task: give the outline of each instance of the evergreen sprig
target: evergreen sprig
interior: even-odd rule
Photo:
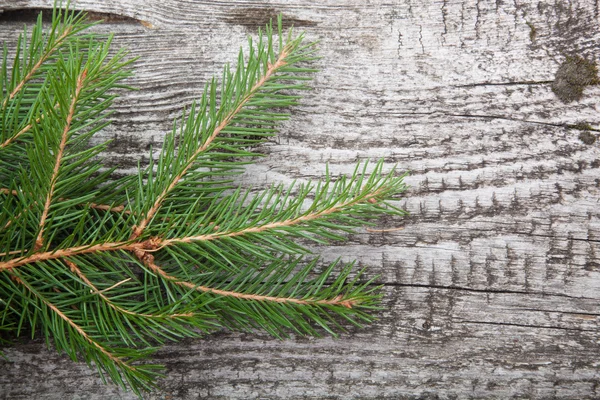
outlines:
[[[322,182],[273,186],[258,192],[237,187],[233,177],[258,156],[251,148],[275,133],[277,123],[290,117],[286,109],[295,104],[315,70],[306,66],[315,56],[315,43],[304,44],[303,35],[283,34],[280,19],[275,30],[269,24],[254,43],[250,38],[247,55],[240,51],[236,68],[225,67],[220,80],[213,79],[167,136],[160,153],[136,175],[115,180],[100,162],[106,143],[90,147],[89,138],[107,125],[111,104],[130,73],[125,51],[109,56],[111,39],[80,33],[89,27],[85,15],[54,9],[51,29],[43,33],[41,15],[29,36],[21,34],[11,66],[5,47],[0,75],[2,93],[0,120],[0,178],[7,185],[0,190],[0,330],[17,335],[43,333],[47,341],[76,360],[81,357],[98,368],[101,376],[139,393],[152,388],[161,366],[141,362],[163,342],[201,336],[221,328],[244,330],[262,329],[280,338],[292,333],[314,335],[342,330],[345,323],[359,325],[374,319],[368,312],[378,308],[379,288],[354,271],[354,265],[336,262],[323,266],[306,246],[306,242],[329,243],[383,215],[404,215],[388,202],[405,188],[401,178],[394,170],[385,174],[383,162],[359,164],[350,177],[332,177],[327,171]]]

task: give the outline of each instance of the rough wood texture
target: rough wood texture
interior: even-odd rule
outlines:
[[[78,8],[109,14],[108,22],[96,29],[116,32],[116,45],[128,47],[139,59],[131,84],[140,88],[117,102],[115,122],[101,137],[115,139],[107,158],[125,171],[145,157],[151,144],[157,145],[181,109],[200,93],[203,83],[232,59],[246,35],[278,12],[321,44],[320,75],[277,139],[262,149],[268,156],[249,169],[243,181],[247,185],[320,177],[328,161],[333,172],[348,173],[357,159],[383,157],[409,171],[410,191],[402,204],[411,214],[407,219],[382,223],[385,228],[404,226],[405,230],[354,235],[347,243],[324,250],[326,259],[355,257],[385,284],[385,308],[376,324],[332,339],[293,339],[281,342],[259,335],[222,334],[166,347],[156,357],[168,366],[167,376],[149,399],[351,398],[378,399],[550,398],[571,399],[600,398],[600,218],[598,214],[600,187],[600,152],[596,138],[600,123],[598,111],[599,87],[590,85],[590,63],[598,59],[599,5],[597,1],[380,1],[344,0],[271,2],[210,2],[175,0],[78,0]],[[0,392],[5,399],[134,399],[134,395],[103,386],[94,373],[35,342],[6,350],[10,362],[1,361]],[[52,0],[2,0],[0,38],[11,42],[28,17],[9,11],[50,6]]]

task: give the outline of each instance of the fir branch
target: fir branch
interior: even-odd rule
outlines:
[[[288,228],[309,223],[312,221],[324,218],[340,212],[348,213],[348,209],[361,203],[366,203],[375,204],[377,201],[378,192],[376,191],[359,199],[354,199],[325,209],[307,213],[297,217],[261,225],[248,227],[238,230],[222,231],[194,236],[166,239],[158,242],[159,248],[182,243],[186,243],[210,241],[214,240],[261,233],[272,230],[279,230],[283,228]],[[214,229],[219,229],[217,225]]]
[[[247,59],[241,51],[234,73],[228,65],[219,84],[215,78],[167,137],[158,159],[141,168],[137,176],[110,181],[110,171],[102,172],[99,160],[106,143],[90,147],[87,140],[106,126],[114,94],[110,94],[129,74],[123,51],[109,58],[110,37],[103,44],[93,35],[75,35],[87,26],[82,15],[55,11],[50,35],[44,39],[39,18],[28,47],[22,35],[12,71],[8,74],[6,54],[0,76],[5,97],[1,105],[0,175],[10,183],[0,190],[0,304],[4,304],[1,329],[13,329],[18,336],[25,327],[35,333],[38,327],[74,360],[80,355],[116,383],[129,386],[138,394],[152,387],[157,365],[138,365],[136,361],[149,356],[156,344],[199,336],[221,328],[249,330],[260,328],[280,338],[293,331],[304,335],[333,334],[345,328],[341,321],[357,325],[372,321],[381,296],[371,280],[362,281],[361,272],[351,279],[353,264],[332,263],[320,271],[317,258],[305,260],[308,250],[296,242],[298,238],[324,243],[340,239],[381,215],[398,216],[405,214],[390,203],[406,187],[394,169],[385,174],[382,160],[369,171],[368,163],[359,164],[350,177],[331,178],[328,171],[322,182],[268,188],[255,195],[236,186],[232,179],[256,154],[250,148],[276,132],[276,124],[290,116],[285,109],[295,104],[300,97],[288,92],[305,89],[315,70],[302,65],[314,58],[314,44],[303,45],[303,36],[283,36],[281,18],[276,33],[270,24],[254,44],[250,39]]]
[[[309,193],[306,189],[300,189],[304,194],[300,197],[296,198],[291,205],[275,201],[275,208],[282,208],[279,213],[273,212],[268,216],[276,222],[262,224],[252,219],[243,218],[244,224],[252,226],[235,230],[214,232],[209,234],[180,236],[169,238],[152,237],[144,240],[129,240],[85,246],[79,246],[44,252],[38,252],[31,255],[0,262],[0,270],[8,270],[33,263],[91,253],[100,253],[108,251],[131,251],[143,260],[147,253],[155,252],[170,246],[176,246],[182,244],[205,242],[273,231],[289,228],[336,215],[348,215],[354,212],[353,207],[362,205],[374,209],[379,209],[379,213],[403,214],[403,212],[392,208],[382,208],[378,203],[380,197],[387,195],[387,192],[397,192],[405,188],[401,180],[393,179],[393,173],[388,174],[383,180],[377,180],[378,174],[374,172],[370,178],[371,182],[363,186],[363,178],[355,176],[346,186],[342,180],[329,191],[329,180],[320,186],[314,193],[315,200],[312,206],[308,207],[308,211],[296,217],[278,220],[279,215],[297,214],[296,210]],[[232,222],[232,218],[228,215],[223,215],[219,218]],[[210,229],[214,225],[207,224],[202,226],[203,230]],[[215,211],[207,210],[205,215],[209,216]],[[380,170],[383,165],[380,161],[376,170]],[[259,212],[258,219],[263,219],[263,212]],[[325,205],[318,207],[320,201]],[[214,205],[220,207],[222,203]],[[356,221],[363,225],[363,221]]]

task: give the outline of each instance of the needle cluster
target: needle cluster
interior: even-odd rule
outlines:
[[[404,214],[388,202],[406,187],[394,170],[385,174],[383,162],[358,164],[352,176],[332,177],[327,171],[322,181],[249,190],[236,186],[234,177],[259,155],[251,149],[276,133],[277,124],[289,117],[288,107],[295,105],[315,70],[307,66],[315,57],[315,43],[304,43],[303,35],[283,34],[280,20],[275,28],[268,24],[238,57],[236,68],[225,67],[221,77],[208,82],[203,93],[167,134],[160,153],[151,155],[149,165],[139,167],[138,174],[115,180],[101,162],[106,143],[90,146],[90,138],[109,123],[111,104],[130,73],[126,51],[110,52],[111,39],[82,32],[90,27],[85,15],[54,9],[51,27],[43,29],[41,16],[29,35],[24,31],[10,59],[5,47],[0,74],[0,317],[0,329],[14,336],[41,334],[60,351],[95,366],[103,377],[139,393],[152,388],[161,366],[142,362],[163,342],[202,336],[219,329],[263,330],[275,336],[333,334],[347,324],[369,323],[381,297],[377,287],[349,265],[338,261],[325,266],[306,247],[306,243],[330,243],[381,216]]]

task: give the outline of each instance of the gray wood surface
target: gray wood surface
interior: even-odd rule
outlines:
[[[405,219],[382,221],[381,228],[405,228],[388,232],[361,232],[342,244],[323,249],[324,259],[356,258],[385,284],[384,308],[375,324],[334,338],[275,340],[263,335],[226,333],[164,347],[155,358],[168,367],[160,389],[147,399],[383,399],[476,399],[585,399],[600,398],[600,218],[598,212],[600,188],[599,112],[600,87],[594,85],[592,65],[599,57],[599,2],[589,1],[346,0],[277,2],[154,0],[78,0],[78,8],[110,15],[98,31],[116,33],[115,45],[128,47],[138,59],[131,84],[141,89],[127,94],[116,104],[115,123],[99,136],[115,139],[106,160],[126,172],[147,156],[149,146],[158,146],[180,110],[201,92],[204,83],[234,56],[247,35],[279,12],[310,38],[320,40],[320,70],[313,87],[274,140],[260,149],[268,155],[243,176],[243,184],[259,186],[322,176],[327,161],[334,173],[349,173],[357,159],[382,158],[411,172],[406,181],[412,186],[401,205],[412,214]],[[134,399],[133,395],[102,384],[95,373],[34,341],[6,350],[9,361],[0,361],[0,396],[6,399]],[[29,16],[11,11],[51,6],[52,0],[0,0],[0,38],[11,43]]]

